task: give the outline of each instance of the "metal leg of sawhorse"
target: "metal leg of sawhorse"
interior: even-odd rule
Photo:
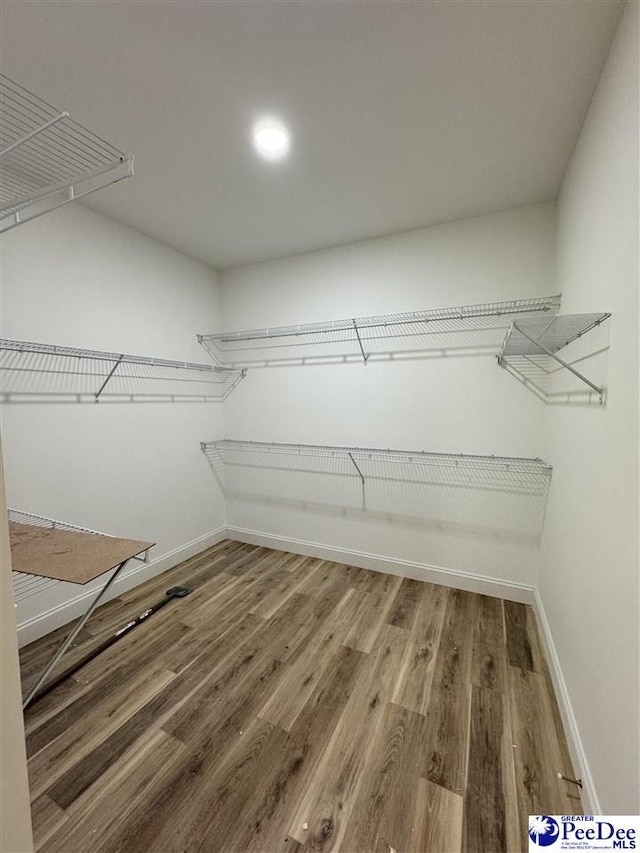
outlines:
[[[97,594],[84,614],[79,620],[65,640],[44,669],[38,679],[25,698],[22,705],[23,711],[34,700],[39,690],[57,663],[62,658],[98,605],[100,601],[129,561],[129,557],[117,566],[114,572]]]

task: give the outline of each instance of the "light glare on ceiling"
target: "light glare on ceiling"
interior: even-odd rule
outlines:
[[[256,122],[253,128],[253,145],[258,154],[265,159],[275,161],[283,159],[289,152],[291,140],[289,131],[283,123],[273,118],[266,118]]]

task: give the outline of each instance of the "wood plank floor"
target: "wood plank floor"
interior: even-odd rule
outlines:
[[[340,851],[347,853],[492,853],[527,850],[527,814],[581,813],[575,787],[556,777],[573,773],[532,610],[524,605],[227,540],[100,608],[79,636],[66,667],[178,584],[193,588],[193,595],[173,602],[26,711],[25,719],[36,849],[50,853],[196,853]],[[28,683],[63,635],[62,629],[21,650],[23,680]]]

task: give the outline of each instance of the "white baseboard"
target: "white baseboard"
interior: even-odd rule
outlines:
[[[163,555],[147,564],[132,567],[124,571],[103,599],[104,603],[227,538],[242,542],[263,546],[410,578],[529,604],[534,604],[534,587],[526,585],[405,560],[393,559],[388,557],[234,527],[221,527]],[[18,623],[18,643],[21,647],[80,617],[84,613],[91,598],[98,593],[94,588],[57,604],[44,612]]]
[[[562,671],[560,662],[541,598],[536,588],[534,599],[534,609],[540,631],[546,657],[554,687],[574,769],[576,776],[582,780],[583,786],[581,793],[582,803],[585,813],[592,814],[602,814],[601,806],[582,742],[568,690]]]
[[[535,587],[503,580],[405,560],[401,560],[354,550],[342,548],[275,535],[237,527],[226,527],[227,538],[249,544],[257,545],[354,566],[379,572],[392,574],[528,604],[534,604]]]
[[[216,544],[226,538],[226,528],[221,527],[146,563],[135,564],[120,575],[103,599],[101,603],[105,603],[126,591],[163,572]],[[67,600],[36,616],[18,624],[18,645],[21,647],[78,618],[85,612],[91,598],[95,597],[97,590],[92,588],[71,599]]]

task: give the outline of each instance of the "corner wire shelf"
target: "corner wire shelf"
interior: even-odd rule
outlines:
[[[118,538],[109,534],[55,519],[7,507],[8,518],[10,522],[32,525],[46,529],[56,529],[66,531],[87,533],[108,538]],[[57,579],[28,574],[23,572],[13,571],[14,598],[17,603],[26,599],[62,582]],[[143,554],[132,557],[133,560],[149,563],[149,548]]]
[[[71,119],[68,112],[58,109],[4,75],[0,75],[0,234],[10,229],[103,187],[133,175],[133,155],[124,153]]]
[[[498,358],[498,363],[527,385],[531,386],[544,397],[548,395],[528,378],[523,368],[527,363],[549,375],[553,371],[547,368],[546,364],[559,365],[558,370],[567,370],[596,393],[600,404],[604,403],[604,388],[591,380],[573,365],[559,356],[558,351],[581,338],[585,334],[599,326],[610,317],[610,313],[587,313],[579,314],[558,315],[547,321],[539,319],[522,321],[512,321],[504,339]]]
[[[430,348],[439,351],[456,343],[455,336],[466,336],[461,345],[468,344],[470,334],[488,352],[497,355],[504,334],[513,320],[524,318],[548,318],[559,310],[560,295],[537,298],[355,318],[297,325],[199,335],[198,340],[217,364],[239,367],[260,367],[311,363],[362,362],[414,357],[425,352],[425,338],[430,344]],[[303,354],[289,355],[294,350]]]
[[[37,343],[0,339],[0,373],[2,380],[0,398],[4,403],[83,402],[211,402],[224,400],[246,374],[243,370],[205,364],[106,352]]]
[[[474,485],[494,487],[502,484],[510,490],[524,490],[528,493],[546,494],[553,469],[541,458],[442,453],[419,450],[388,449],[350,446],[269,442],[229,439],[201,442],[201,451],[212,465],[233,463],[233,454],[250,453],[280,465],[287,465],[299,471],[314,470],[309,467],[305,468],[305,460],[314,459],[330,460],[341,465],[341,473],[349,472],[364,485],[369,477],[374,478],[380,474],[375,469],[375,463],[391,463],[403,466],[402,473],[406,475],[411,468],[429,472],[430,477],[445,484]]]

